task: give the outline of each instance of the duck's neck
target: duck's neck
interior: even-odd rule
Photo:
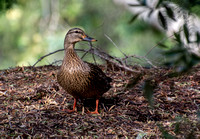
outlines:
[[[63,68],[68,70],[69,71],[76,71],[78,70],[87,71],[89,70],[89,66],[81,60],[77,54],[74,49],[74,45],[76,44],[70,44],[69,46],[65,47],[65,57],[64,57],[62,66]]]
[[[82,63],[83,62],[78,56],[74,49],[74,45],[76,44],[71,44],[67,47],[65,47],[65,54],[64,61],[72,63],[76,62],[77,63]]]

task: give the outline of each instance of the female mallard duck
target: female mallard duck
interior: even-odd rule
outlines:
[[[95,98],[96,100],[96,107],[95,111],[89,113],[95,114],[99,114],[98,112],[98,108],[99,98],[106,92],[111,88],[110,83],[112,79],[106,76],[102,70],[97,66],[90,63],[84,62],[80,59],[74,50],[75,44],[80,41],[87,41],[91,42],[96,41],[96,40],[86,35],[83,30],[82,30],[78,28],[74,28],[69,30],[65,37],[64,43],[65,53],[64,59],[60,69],[57,75],[57,78],[58,82],[63,89],[74,97],[74,103],[73,108],[72,110],[68,110],[68,112],[74,112],[75,110],[77,99],[91,98]]]

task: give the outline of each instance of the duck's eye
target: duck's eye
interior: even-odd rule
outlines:
[[[79,31],[75,31],[75,33],[81,33]]]

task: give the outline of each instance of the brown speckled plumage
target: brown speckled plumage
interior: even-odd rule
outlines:
[[[77,99],[91,98],[95,98],[98,101],[100,97],[107,91],[109,90],[111,86],[110,87],[111,78],[107,77],[99,67],[95,65],[90,63],[84,62],[80,59],[74,50],[75,43],[81,41],[96,41],[96,40],[87,36],[81,29],[77,28],[72,29],[67,32],[64,43],[65,51],[65,56],[63,60],[63,62],[59,71],[57,75],[57,78],[58,82],[63,89],[68,93],[72,95],[75,99],[74,106],[72,111],[74,111]],[[98,113],[98,107],[97,105],[97,107],[94,113]]]

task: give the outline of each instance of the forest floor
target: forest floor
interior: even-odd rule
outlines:
[[[77,105],[77,112],[71,113],[67,113],[61,109],[72,108],[73,102],[73,97],[65,93],[63,89],[58,84],[56,80],[56,74],[59,67],[50,65],[33,68],[31,67],[17,67],[0,71],[0,136],[5,138],[14,137],[20,137],[25,138],[32,137],[34,138],[59,137],[108,138],[124,138],[128,137],[137,138],[171,138],[175,137],[180,138],[200,138],[200,113],[198,113],[200,108],[200,66],[196,66],[189,72],[176,77],[167,76],[172,70],[163,68],[157,69],[145,69],[145,73],[139,78],[137,83],[132,87],[124,87],[131,84],[131,81],[138,77],[137,75],[118,70],[108,70],[106,74],[113,79],[112,87],[108,92],[104,94],[100,101],[99,109],[100,115],[86,114],[87,110],[95,110],[95,100],[89,100],[79,101]],[[144,81],[149,79],[154,85],[154,104],[152,108],[143,95]],[[101,69],[106,69],[102,65]]]

